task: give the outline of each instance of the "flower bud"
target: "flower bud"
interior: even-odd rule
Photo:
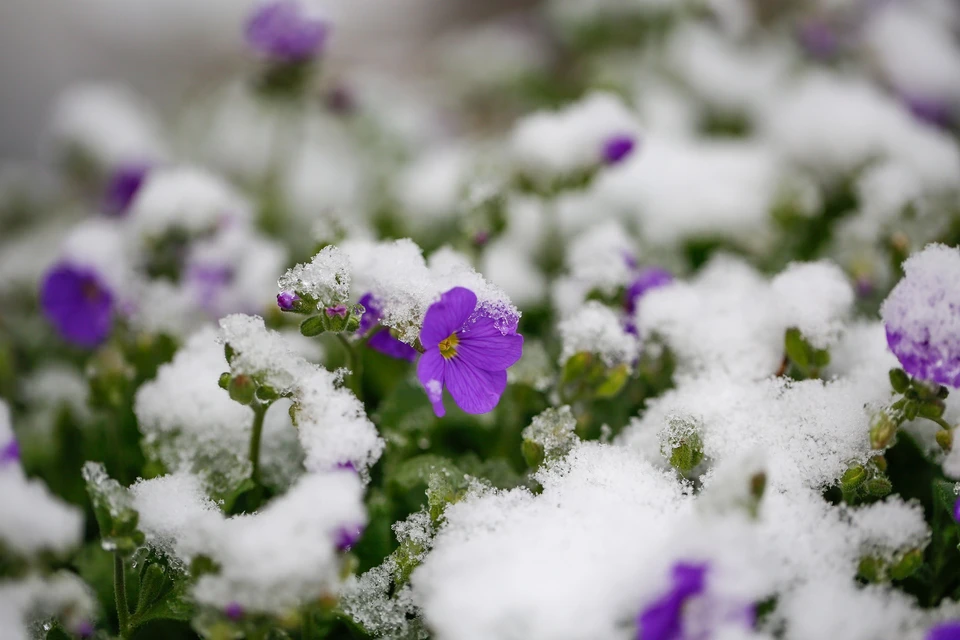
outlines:
[[[903,393],[910,387],[910,378],[903,369],[899,368],[890,369],[889,376],[892,388],[898,393]]]
[[[942,429],[937,432],[935,437],[938,444],[944,452],[948,452],[952,450],[953,434],[952,430]]]
[[[257,386],[254,380],[249,376],[241,374],[232,378],[228,387],[228,391],[230,395],[231,399],[241,404],[248,405],[253,401]]]
[[[891,417],[887,411],[880,411],[874,418],[870,431],[870,441],[872,449],[879,450],[887,448],[891,443],[896,433],[898,425]]]

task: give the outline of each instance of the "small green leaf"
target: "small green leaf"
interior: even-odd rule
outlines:
[[[807,369],[810,364],[808,353],[808,346],[799,330],[795,328],[791,328],[786,330],[784,344],[787,355],[792,362],[801,369]]]
[[[890,369],[889,376],[890,382],[892,387],[896,392],[901,394],[906,392],[910,385],[910,378],[903,369],[898,368]]]
[[[326,324],[322,316],[318,315],[307,318],[300,324],[300,331],[303,336],[310,337],[314,337],[323,333],[326,331]]]
[[[595,397],[603,399],[613,397],[619,393],[626,383],[629,377],[629,370],[626,364],[622,364],[609,371],[606,378],[595,390]]]

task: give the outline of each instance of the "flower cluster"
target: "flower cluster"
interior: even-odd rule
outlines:
[[[960,637],[960,201],[960,49],[954,31],[960,8],[949,2],[684,3],[667,0],[542,0],[506,17],[485,5],[482,25],[398,12],[392,3],[262,0],[245,7],[168,11],[141,2],[154,47],[183,48],[204,72],[204,86],[158,114],[128,88],[94,83],[70,88],[58,101],[36,162],[0,174],[0,638],[10,638],[455,640],[947,640]],[[237,64],[204,63],[187,43],[197,33],[219,44],[233,37]],[[457,29],[407,46],[390,39],[400,26],[449,23]]]

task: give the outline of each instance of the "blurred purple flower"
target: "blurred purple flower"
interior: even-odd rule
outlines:
[[[320,52],[328,36],[329,26],[324,20],[309,13],[302,3],[296,0],[269,0],[256,7],[247,22],[245,35],[248,46],[255,51],[277,61],[289,63],[303,62],[312,58]]]
[[[115,168],[108,181],[105,192],[102,206],[104,213],[111,216],[120,217],[126,215],[138,191],[145,181],[151,167],[149,163],[140,161],[124,162]]]
[[[950,104],[946,101],[927,96],[903,92],[900,98],[916,119],[933,126],[946,129],[950,128],[954,122],[954,112]]]
[[[234,601],[227,604],[224,609],[224,615],[229,619],[233,621],[238,621],[244,616],[244,608],[238,603]]]
[[[347,307],[343,304],[339,304],[331,307],[327,307],[325,310],[326,315],[331,318],[335,316],[338,316],[342,318],[346,318],[348,311]]]
[[[627,312],[632,315],[636,311],[637,302],[650,290],[670,284],[674,279],[671,272],[660,267],[648,267],[640,271],[628,287],[625,294],[624,306]]]
[[[442,392],[445,385],[458,406],[468,414],[481,414],[491,411],[498,403],[507,383],[506,369],[518,361],[522,355],[523,337],[515,333],[515,327],[510,331],[502,332],[492,317],[480,315],[474,319],[477,302],[476,294],[466,288],[456,287],[446,292],[427,310],[420,335],[420,342],[425,350],[418,362],[417,373],[438,418],[445,415]]]
[[[345,552],[352,548],[361,538],[363,531],[363,527],[357,525],[349,526],[345,525],[338,528],[334,534],[334,542],[338,551]]]
[[[926,636],[926,640],[960,640],[960,621],[948,621],[936,625],[929,630]]]
[[[418,354],[415,348],[400,341],[391,334],[388,328],[378,326],[381,315],[381,308],[372,294],[367,293],[358,302],[366,309],[360,321],[360,325],[357,331],[357,335],[365,335],[372,330],[376,332],[368,341],[368,346],[377,351],[391,357],[412,362],[416,360]]]
[[[114,295],[97,272],[89,268],[60,262],[47,273],[41,287],[41,305],[46,316],[65,340],[79,346],[91,348],[100,344],[108,337],[112,329],[114,312]]]
[[[16,439],[12,439],[4,446],[0,450],[0,468],[19,461],[20,459],[20,448]]]
[[[228,265],[216,264],[190,264],[187,274],[187,279],[197,292],[198,305],[210,315],[219,315],[217,304],[221,291],[233,282],[235,275],[234,269]]]
[[[634,150],[636,145],[636,141],[634,136],[629,134],[617,134],[607,139],[604,143],[602,153],[603,160],[605,164],[610,165],[618,164],[631,155]]]
[[[646,607],[639,615],[637,621],[639,640],[683,640],[683,622],[682,615],[684,606],[688,599],[704,593],[708,565],[679,562],[672,568],[672,586],[666,593]]]
[[[832,58],[839,53],[841,46],[841,39],[835,27],[822,19],[818,18],[809,18],[798,27],[797,37],[804,50],[811,56],[817,59],[824,60]]]

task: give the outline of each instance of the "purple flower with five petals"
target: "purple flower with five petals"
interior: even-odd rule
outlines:
[[[54,266],[45,276],[41,290],[41,305],[46,316],[65,340],[79,346],[91,348],[100,344],[108,337],[112,329],[114,313],[114,295],[97,272],[88,268],[61,262]]]
[[[950,621],[935,625],[927,632],[926,640],[960,640],[960,621]]]
[[[135,161],[120,164],[112,173],[107,184],[102,206],[104,213],[111,216],[120,217],[127,213],[137,193],[145,181],[151,166],[148,162]]]
[[[360,320],[360,325],[357,331],[357,335],[365,335],[372,330],[376,333],[366,342],[370,348],[393,358],[406,360],[410,362],[415,361],[418,355],[415,348],[393,337],[388,328],[378,326],[381,315],[380,305],[371,293],[367,293],[358,302],[366,309]]]
[[[602,151],[602,156],[605,163],[611,165],[620,163],[633,153],[636,146],[636,141],[633,135],[626,134],[617,134],[607,139],[604,143]]]
[[[322,48],[328,35],[329,27],[325,21],[307,11],[301,2],[294,0],[272,0],[261,4],[254,10],[246,26],[245,38],[249,47],[261,54],[281,62],[291,63],[304,62],[314,57]]]
[[[417,374],[438,417],[444,417],[443,388],[447,388],[457,405],[466,413],[479,414],[491,411],[498,403],[507,383],[506,369],[516,363],[522,355],[523,337],[513,330],[505,333],[498,329],[494,319],[481,313],[477,315],[477,296],[469,289],[457,287],[446,292],[427,310],[420,335],[420,342],[425,350],[418,362]]]

